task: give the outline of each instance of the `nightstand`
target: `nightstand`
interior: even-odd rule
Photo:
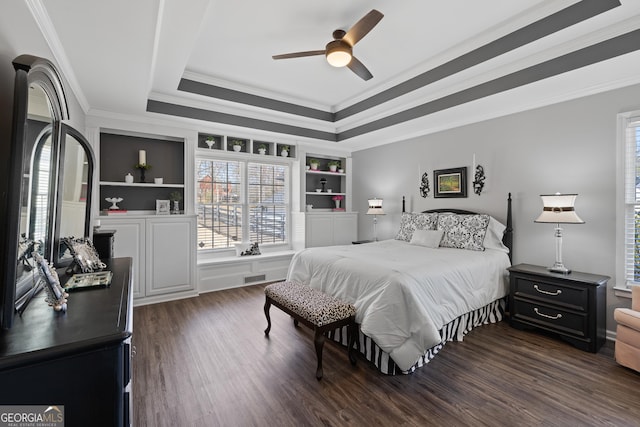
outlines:
[[[604,343],[606,339],[606,287],[609,277],[573,271],[569,274],[552,273],[545,267],[526,264],[520,264],[508,268],[510,275],[510,294],[509,299],[510,325],[519,329],[528,329],[532,328],[551,332],[580,349],[596,353]]]

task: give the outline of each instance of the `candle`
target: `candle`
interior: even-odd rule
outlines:
[[[139,150],[139,162],[137,162],[141,165],[146,165],[146,151],[144,150]]]

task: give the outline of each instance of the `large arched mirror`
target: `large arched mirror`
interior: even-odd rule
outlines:
[[[14,260],[7,259],[2,297],[0,323],[3,328],[11,327],[15,305],[34,285],[34,268],[28,257],[35,247],[51,262],[58,266],[66,264],[65,251],[60,248],[60,237],[82,237],[89,236],[92,174],[95,162],[91,147],[80,133],[63,123],[69,116],[62,81],[55,67],[48,60],[26,55],[14,59],[16,72],[14,88],[14,120],[11,157],[12,166],[8,196],[7,235],[7,254],[17,254]]]

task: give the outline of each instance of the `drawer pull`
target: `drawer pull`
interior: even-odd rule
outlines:
[[[561,294],[562,292],[563,291],[559,289],[554,292],[546,291],[539,288],[537,284],[534,284],[534,289],[540,293],[547,295],[556,296]]]
[[[537,307],[534,307],[534,310],[537,315],[542,317],[550,319],[555,320],[562,318],[562,314],[558,313],[558,314],[554,316],[545,314],[540,312]]]

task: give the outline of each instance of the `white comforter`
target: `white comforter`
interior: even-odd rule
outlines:
[[[396,240],[386,240],[368,244],[305,249],[295,254],[289,267],[288,280],[298,281],[354,304],[357,310],[356,320],[360,324],[362,332],[372,338],[380,348],[387,352],[402,370],[408,370],[425,351],[440,342],[439,330],[445,325],[463,314],[482,307],[507,294],[506,268],[510,265],[507,253],[495,250],[477,251],[443,248],[432,249]]]

